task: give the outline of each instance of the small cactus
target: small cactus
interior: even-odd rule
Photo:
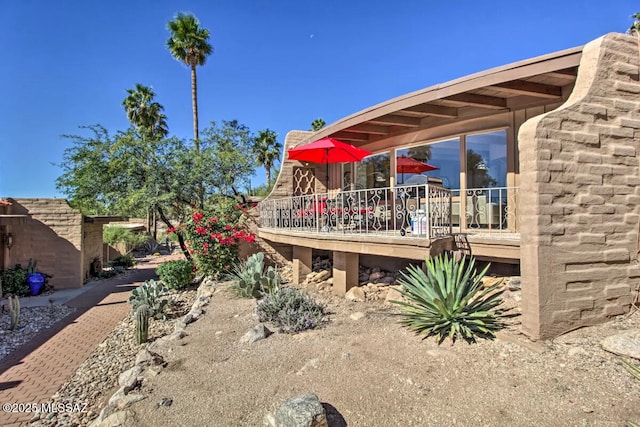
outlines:
[[[10,319],[10,330],[14,330],[18,327],[20,312],[20,304],[18,296],[9,295],[8,300]]]
[[[137,308],[135,312],[136,322],[136,343],[141,344],[145,343],[148,339],[148,330],[149,314],[150,310],[148,305],[142,304]]]

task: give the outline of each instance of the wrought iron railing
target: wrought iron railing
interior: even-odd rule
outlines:
[[[260,226],[264,228],[279,229],[311,233],[322,233],[396,235],[412,238],[435,238],[451,234],[451,190],[427,184],[417,185],[342,191],[335,193],[315,194],[267,200],[260,203]]]
[[[498,233],[513,233],[518,231],[516,210],[518,195],[518,187],[498,187],[494,188],[475,188],[463,190],[452,190],[452,214],[451,221],[454,231],[459,232]]]

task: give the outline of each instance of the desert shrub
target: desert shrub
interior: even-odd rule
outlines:
[[[11,294],[20,297],[30,295],[30,290],[26,280],[27,269],[23,268],[20,264],[16,264],[14,267],[4,270],[0,273],[0,277],[2,281],[2,294],[6,295]]]
[[[127,255],[122,255],[115,258],[111,261],[111,264],[114,268],[117,267],[129,268],[134,266],[135,265],[135,261],[132,255],[130,254],[125,254]]]
[[[163,296],[168,293],[168,289],[160,283],[153,280],[149,280],[133,290],[127,302],[132,305],[133,312],[135,312],[139,306],[147,304],[149,311],[149,316],[156,318],[166,318],[165,310],[169,300]]]
[[[195,210],[189,217],[187,221],[179,226],[178,229],[168,229],[169,234],[178,230],[183,233],[189,252],[193,257],[197,270],[204,275],[217,277],[229,273],[234,263],[238,261],[239,245],[240,241],[255,242],[255,236],[245,231],[240,221],[243,211],[241,206],[222,201],[215,205],[214,209],[210,211]]]
[[[124,245],[124,248],[127,254],[134,249],[143,245],[148,242],[148,236],[143,233],[137,233],[125,227],[119,226],[109,226],[103,228],[103,241],[108,244],[113,246],[118,245]]]
[[[111,278],[116,276],[119,274],[117,270],[113,269],[105,269],[100,271],[99,276],[101,278]]]
[[[175,260],[173,261],[169,261],[162,264],[156,269],[156,272],[163,283],[168,287],[172,289],[180,289],[192,283],[195,277],[192,263],[187,260]]]
[[[416,266],[409,266],[406,272],[402,272],[403,278],[398,281],[405,288],[399,291],[407,301],[393,301],[402,307],[403,324],[418,334],[423,334],[427,337],[435,335],[441,344],[447,336],[454,341],[459,338],[475,343],[475,337],[494,338],[494,331],[502,327],[502,311],[494,309],[502,302],[501,295],[503,291],[498,290],[500,283],[484,288],[482,280],[489,266],[488,264],[479,274],[474,268],[475,258],[457,260],[444,254],[434,258],[426,259],[426,273]]]
[[[294,333],[318,327],[324,323],[326,319],[325,307],[317,302],[310,296],[295,288],[289,287],[282,287],[275,291],[266,295],[257,305],[257,313],[260,321],[272,323],[277,326],[280,332],[289,333]]]

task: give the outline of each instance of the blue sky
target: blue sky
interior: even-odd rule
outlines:
[[[3,59],[0,68],[0,196],[21,197],[65,197],[55,189],[55,180],[62,172],[56,165],[71,142],[61,135],[82,133],[78,126],[101,124],[112,133],[129,127],[121,102],[136,82],[153,87],[159,102],[164,105],[171,134],[186,139],[193,137],[189,69],[172,58],[164,45],[169,35],[165,25],[178,12],[192,12],[210,32],[214,53],[198,71],[200,128],[209,122],[236,119],[255,132],[266,127],[276,131],[282,143],[289,129],[308,130],[313,119],[321,117],[330,123],[365,108],[403,94],[489,68],[583,44],[609,32],[624,32],[632,22],[629,16],[640,10],[640,5],[631,0],[447,1],[405,0],[401,1],[273,0],[197,1],[139,0],[135,1],[1,0],[0,5],[0,27]],[[264,170],[258,169],[253,184],[264,182]]]

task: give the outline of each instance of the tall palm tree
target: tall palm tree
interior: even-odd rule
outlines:
[[[168,135],[168,128],[165,115],[161,112],[165,109],[162,105],[154,101],[155,94],[151,88],[136,82],[135,88],[126,90],[128,96],[123,100],[122,105],[124,106],[128,119],[145,141],[158,141]]]
[[[271,171],[275,162],[280,160],[280,155],[282,148],[282,144],[277,141],[277,134],[273,131],[267,128],[258,132],[258,136],[255,138],[254,151],[257,163],[265,168],[266,172],[267,186],[271,184]]]
[[[191,69],[192,99],[194,130],[194,140],[196,151],[199,151],[198,111],[197,102],[197,80],[196,67],[205,63],[207,56],[211,54],[213,50],[212,46],[208,42],[210,35],[209,30],[201,28],[198,20],[193,14],[178,13],[173,20],[168,22],[168,28],[171,34],[166,44],[173,57],[180,62],[184,63]]]

